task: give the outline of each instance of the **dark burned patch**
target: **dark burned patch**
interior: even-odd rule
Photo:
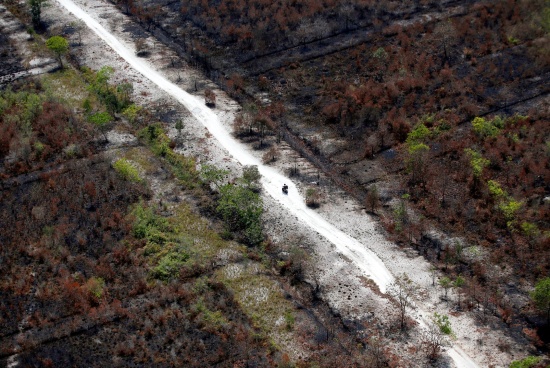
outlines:
[[[55,295],[57,288],[65,282],[61,274],[67,272],[87,278],[98,274],[97,269],[99,259],[108,255],[118,247],[118,242],[129,232],[123,217],[128,206],[147,194],[142,186],[123,181],[110,167],[108,162],[91,165],[82,160],[82,167],[59,175],[42,175],[40,180],[3,190],[0,194],[0,221],[3,225],[0,253],[2,268],[0,294],[7,296],[0,299],[0,329],[6,333],[15,332],[16,325],[27,312],[27,304],[34,300],[42,306],[39,313],[48,314],[53,319],[81,308],[71,298],[42,296],[35,298],[28,288],[30,282],[47,288]],[[105,279],[112,276],[112,270],[105,269]],[[94,213],[86,210],[91,204],[97,209]],[[20,281],[5,282],[9,277],[14,277]],[[35,271],[36,277],[30,277],[31,271]]]
[[[131,34],[133,39],[142,38],[146,38],[148,37],[148,33],[141,27],[132,22],[129,22],[124,25],[123,30],[124,32],[129,33]]]
[[[11,44],[9,39],[6,34],[0,32],[0,76],[8,75],[24,70],[21,64],[21,58],[17,55],[15,46]]]
[[[247,361],[250,366],[264,366],[268,364],[267,349],[262,346],[262,338],[258,339],[241,327],[249,328],[249,321],[240,313],[238,307],[230,294],[223,286],[215,285],[198,295],[192,291],[193,284],[184,284],[176,286],[158,286],[137,300],[125,300],[121,308],[114,312],[119,315],[109,320],[91,320],[86,316],[90,323],[83,324],[77,320],[72,322],[74,332],[63,336],[55,336],[39,346],[23,351],[16,359],[24,366],[84,366],[88,367],[113,366],[147,366],[164,361],[163,366],[212,366],[218,364],[225,366],[231,366],[239,361]],[[222,311],[227,318],[223,324],[213,324],[209,315],[212,311]],[[53,329],[46,328],[46,333],[54,333]]]
[[[158,120],[164,123],[171,124],[171,123],[175,123],[176,121],[180,116],[180,114],[175,109],[169,108],[165,108],[157,110],[156,115],[155,115]]]

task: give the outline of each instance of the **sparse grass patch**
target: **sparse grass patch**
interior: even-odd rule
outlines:
[[[541,357],[531,356],[529,356],[521,360],[518,360],[514,361],[510,364],[510,368],[530,368],[535,366],[542,360]]]
[[[239,269],[241,270],[237,273],[225,269],[232,267],[232,263],[216,271],[216,278],[227,286],[234,294],[235,298],[243,310],[253,321],[256,327],[277,341],[281,334],[288,333],[294,324],[295,318],[292,313],[293,307],[292,303],[285,298],[277,284],[267,276],[263,274],[264,266],[256,262],[250,262]]]
[[[99,109],[99,102],[96,97],[88,92],[86,82],[78,72],[70,68],[66,68],[53,74],[44,74],[41,79],[42,85],[46,92],[46,94],[52,94],[66,103],[72,106],[81,106],[85,100],[87,100],[91,109]]]
[[[225,241],[213,230],[212,230],[208,221],[196,214],[186,204],[181,204],[175,208],[175,213],[173,219],[173,225],[177,234],[184,234],[193,239],[193,248],[195,252],[200,253],[200,257],[205,261],[212,259],[217,254],[220,249],[228,248],[232,246],[229,242]]]
[[[199,174],[196,168],[195,160],[176,153],[170,147],[171,141],[162,128],[160,123],[149,125],[149,126],[139,131],[138,135],[151,149],[154,154],[163,158],[168,162],[173,173],[181,182],[185,187],[190,189],[200,185],[200,180],[197,179]]]
[[[130,160],[136,163],[146,174],[154,172],[158,167],[158,161],[154,157],[149,150],[143,147],[133,147],[128,150],[124,153],[123,158]]]

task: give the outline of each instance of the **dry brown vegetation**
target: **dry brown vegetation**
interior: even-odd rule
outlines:
[[[404,246],[413,246],[453,280],[458,293],[457,310],[476,310],[481,323],[505,323],[541,347],[549,340],[542,322],[529,307],[527,289],[550,272],[549,235],[550,152],[548,7],[544,1],[350,1],[211,1],[165,2],[127,0],[118,2],[124,11],[134,14],[148,30],[166,30],[219,85],[244,104],[243,113],[235,121],[236,134],[263,150],[266,163],[278,159],[277,140],[284,138],[344,188],[377,212],[391,237]],[[0,130],[1,185],[0,220],[5,230],[0,234],[2,264],[0,312],[0,360],[18,351],[24,365],[45,366],[72,365],[250,366],[290,366],[292,362],[272,340],[269,317],[256,318],[241,302],[246,288],[280,282],[286,291],[297,285],[305,296],[285,295],[311,313],[300,313],[301,324],[294,329],[294,311],[280,294],[277,303],[291,311],[285,315],[285,329],[292,332],[312,354],[297,366],[315,363],[324,366],[346,365],[399,366],[401,357],[383,344],[389,331],[379,330],[372,319],[366,331],[376,337],[356,340],[356,326],[338,320],[317,298],[317,291],[302,283],[303,255],[295,254],[280,260],[277,245],[264,241],[265,251],[246,247],[239,256],[267,266],[256,282],[223,279],[226,265],[216,265],[213,249],[202,259],[187,247],[185,232],[168,219],[162,206],[157,210],[139,202],[151,198],[146,184],[124,180],[110,165],[88,115],[106,110],[119,114],[131,101],[118,104],[115,90],[98,86],[86,106],[44,96],[41,83],[17,87],[3,96]],[[176,142],[167,142],[161,154],[150,159],[180,180],[205,214],[213,215],[213,194],[197,180],[197,172],[184,172],[193,162],[171,156]],[[395,185],[380,181],[383,175],[364,176],[362,164],[374,162]],[[147,233],[136,233],[136,207],[147,213]],[[440,241],[429,230],[433,226],[461,239],[457,242]],[[147,113],[127,128],[136,133],[140,125],[154,122]],[[215,247],[223,240],[213,231],[205,231],[209,244]],[[323,200],[312,190],[309,205],[318,206]],[[184,211],[184,219],[194,224],[201,219]],[[210,105],[215,105],[215,95],[207,89]],[[79,78],[93,84],[89,71]],[[368,345],[366,353],[357,343]]]
[[[302,256],[295,253],[281,264],[279,246],[266,241],[266,253],[259,247],[246,247],[221,238],[223,226],[213,209],[218,194],[198,178],[193,159],[176,155],[160,123],[152,124],[153,116],[142,110],[133,127],[126,120],[117,122],[129,132],[142,128],[142,145],[128,150],[107,150],[98,138],[101,134],[85,116],[85,110],[69,108],[74,101],[63,100],[50,88],[53,81],[61,90],[70,87],[78,89],[86,83],[83,74],[70,70],[41,78],[43,82],[29,81],[0,92],[3,111],[1,123],[13,132],[6,139],[1,168],[0,221],[4,229],[0,235],[1,274],[0,279],[0,363],[6,364],[12,355],[22,366],[143,366],[281,366],[293,364],[284,347],[277,344],[289,340],[308,350],[300,365],[334,366],[343,362],[348,366],[360,366],[365,353],[355,338],[302,281]],[[187,188],[185,195],[177,189],[158,203],[152,201],[148,181],[151,176],[159,176],[159,169],[168,184]],[[190,198],[192,205],[172,199],[174,195]],[[102,109],[101,101],[92,99],[93,108]],[[92,78],[96,73],[86,68],[84,75]],[[250,295],[261,295],[258,301],[250,301]],[[14,155],[15,147],[29,147]],[[83,94],[79,103],[94,96]],[[52,108],[57,112],[57,119],[51,119]],[[211,216],[210,220],[201,217],[198,212]]]
[[[273,2],[231,0],[219,2],[197,1],[165,5],[155,2],[131,2],[131,10],[143,24],[155,25],[173,36],[197,64],[235,98],[245,102],[244,114],[235,121],[236,133],[275,152],[274,138],[281,136],[349,192],[364,201],[369,185],[384,177],[379,172],[365,173],[364,167],[371,167],[371,160],[393,183],[379,182],[381,199],[386,208],[381,218],[388,232],[402,245],[412,245],[453,279],[462,274],[467,284],[459,289],[468,294],[460,308],[486,305],[484,309],[507,323],[543,327],[528,308],[527,293],[536,280],[548,276],[550,264],[548,250],[550,225],[548,201],[550,177],[549,85],[550,69],[548,4],[543,1],[383,2],[356,1],[343,3],[329,1]],[[451,237],[460,237],[463,245],[443,244],[432,237],[428,230],[435,226]],[[407,211],[387,207],[392,198],[402,202]],[[414,136],[417,127],[425,126],[427,133],[419,139]],[[154,14],[171,10],[173,18],[156,18]],[[512,272],[493,272],[493,265]],[[271,161],[276,156],[266,152],[264,160]],[[326,139],[337,141],[338,145],[323,144]],[[421,216],[408,216],[409,209]],[[264,146],[266,133],[272,139]]]

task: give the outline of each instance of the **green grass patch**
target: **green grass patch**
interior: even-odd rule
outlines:
[[[135,182],[140,182],[144,181],[140,177],[138,169],[134,165],[134,164],[126,159],[122,158],[113,163],[113,167],[118,174],[124,179],[128,181]]]
[[[183,244],[179,244],[173,247],[170,251],[160,258],[158,262],[157,266],[155,266],[152,272],[153,277],[160,280],[167,281],[178,276],[181,269],[190,258],[190,254],[187,247]]]
[[[54,96],[71,106],[82,106],[85,100],[87,99],[91,109],[100,109],[100,104],[96,97],[90,94],[87,88],[87,84],[78,71],[68,68],[62,70],[55,73],[43,75],[41,79],[42,85],[48,95]]]
[[[150,276],[155,279],[166,281],[176,278],[181,275],[182,271],[191,272],[209,267],[215,257],[221,249],[236,248],[235,243],[225,241],[214,231],[210,227],[209,222],[192,211],[187,204],[182,203],[172,209],[173,214],[169,219],[155,213],[152,208],[146,206],[142,203],[138,203],[130,214],[134,217],[133,228],[133,234],[136,238],[145,240],[144,255],[148,257],[150,265],[152,266]],[[243,252],[242,248],[239,252]]]
[[[182,185],[189,189],[194,188],[200,185],[199,174],[196,168],[196,163],[194,159],[175,153],[170,146],[171,141],[162,128],[160,123],[149,125],[149,126],[139,131],[138,135],[151,149],[154,154],[165,159],[170,164],[171,170],[175,176],[179,179]]]
[[[143,171],[145,175],[154,173],[158,168],[158,160],[151,153],[148,148],[144,147],[134,147],[129,149],[124,153],[122,157],[128,160],[136,163]]]
[[[521,360],[514,361],[510,364],[509,368],[530,368],[536,366],[542,359],[539,357],[533,356],[529,356]]]
[[[133,231],[134,236],[139,239],[144,239],[150,240],[156,236],[156,234],[161,233],[168,232],[170,229],[167,218],[156,215],[151,208],[147,207],[141,202],[136,205],[131,213],[135,217]]]
[[[197,302],[190,306],[191,311],[198,315],[197,319],[204,324],[207,330],[218,330],[224,325],[228,324],[229,322],[223,315],[221,311],[212,311],[208,309],[204,302],[202,298],[199,298]]]

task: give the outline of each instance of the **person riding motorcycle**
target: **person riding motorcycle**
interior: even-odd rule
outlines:
[[[287,194],[288,192],[288,187],[285,183],[282,188],[283,193]]]

